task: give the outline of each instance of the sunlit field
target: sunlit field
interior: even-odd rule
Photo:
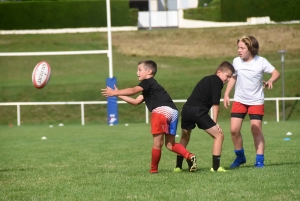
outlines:
[[[242,130],[247,163],[241,167],[224,173],[210,173],[212,140],[204,131],[196,129],[193,133],[188,149],[197,156],[198,171],[190,174],[185,163],[183,173],[173,173],[176,155],[164,148],[159,167],[159,173],[155,175],[149,174],[152,139],[150,132],[150,125],[146,124],[145,105],[134,106],[127,104],[118,104],[119,125],[107,126],[107,105],[84,105],[85,126],[81,125],[81,105],[58,105],[20,106],[20,116],[21,126],[17,126],[17,106],[0,106],[0,200],[60,200],[64,201],[101,200],[105,201],[130,200],[164,201],[185,200],[224,200],[228,201],[249,200],[300,200],[300,173],[299,169],[300,161],[299,131],[300,107],[298,100],[290,100],[285,102],[286,121],[282,121],[282,102],[278,103],[280,122],[276,122],[276,101],[265,101],[265,115],[263,121],[263,132],[266,140],[265,161],[266,166],[261,169],[254,168],[255,150],[249,124],[249,116],[245,118]],[[169,93],[174,100],[187,99],[195,85],[204,76],[212,74],[220,63],[225,60],[231,62],[237,54],[236,41],[241,35],[255,35],[260,43],[260,55],[266,58],[282,73],[282,65],[278,52],[279,48],[287,50],[284,72],[286,97],[299,97],[300,25],[277,24],[237,27],[194,29],[179,29],[145,30],[133,32],[113,32],[113,74],[117,79],[118,88],[133,87],[139,83],[136,74],[137,64],[140,60],[151,59],[158,63],[158,72],[155,77]],[[106,87],[105,81],[109,74],[107,55],[77,55],[75,56],[42,56],[0,57],[0,102],[38,102],[103,101],[107,100],[101,94],[101,88]],[[0,52],[20,52],[98,50],[107,49],[107,33],[79,33],[73,34],[0,35]],[[233,147],[229,131],[230,117],[230,110],[226,110],[221,103],[219,117],[219,123],[225,133],[221,164],[227,170],[234,159]],[[37,89],[32,85],[31,74],[34,67],[40,60],[45,60],[51,65],[52,73],[50,81],[44,89]],[[265,90],[265,98],[282,97],[282,78],[269,90]],[[175,102],[180,112],[184,103]],[[293,135],[286,135],[289,131]]]
[[[188,149],[196,155],[199,169],[194,173],[188,173],[186,164],[184,164],[184,171],[180,173],[173,173],[176,155],[164,148],[159,167],[159,174],[153,175],[149,174],[152,139],[149,125],[141,123],[125,125],[121,124],[113,126],[101,125],[88,125],[84,126],[67,124],[60,126],[54,123],[52,129],[48,125],[0,126],[0,200],[105,200],[229,200],[300,200],[299,185],[300,181],[299,160],[300,149],[299,144],[299,130],[297,121],[280,122],[270,121],[264,123],[263,128],[266,141],[265,167],[261,169],[254,168],[255,152],[247,116],[242,130],[247,163],[242,167],[223,173],[213,173],[209,171],[211,167],[211,150],[212,140],[207,134],[200,130],[195,130]],[[222,121],[220,124],[225,134],[221,165],[227,169],[234,158],[233,147],[229,132],[229,121]],[[287,132],[291,131],[292,135],[286,136]],[[41,140],[44,136],[47,140]]]

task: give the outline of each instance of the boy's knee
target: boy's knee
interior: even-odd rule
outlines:
[[[222,133],[218,133],[220,134],[215,137],[219,139],[223,141],[224,141],[224,134]]]
[[[163,146],[163,142],[154,142],[153,145],[154,148],[161,149]]]
[[[236,129],[231,129],[231,134],[232,136],[236,136],[240,135],[240,131]]]

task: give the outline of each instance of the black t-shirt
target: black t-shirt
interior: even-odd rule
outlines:
[[[185,104],[188,105],[199,106],[203,109],[208,111],[214,105],[220,105],[221,91],[223,87],[223,83],[221,79],[216,75],[214,74],[215,75],[206,76],[198,82],[194,89],[192,93]]]
[[[157,82],[154,78],[150,78],[148,79],[142,80],[138,86],[142,87],[143,89],[142,95],[143,95],[145,103],[149,111],[152,112],[152,110],[158,107],[163,106],[168,106],[172,108],[177,110],[176,106],[169,95],[163,87],[157,83]]]

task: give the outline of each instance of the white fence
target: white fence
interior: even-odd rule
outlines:
[[[99,104],[107,104],[107,101],[81,101],[76,102],[16,102],[0,103],[0,106],[17,106],[17,125],[20,126],[21,124],[21,106],[30,105],[80,105],[81,107],[81,124],[85,126],[85,117],[84,119],[85,114],[84,109],[84,105]],[[276,113],[276,121],[279,122],[279,101],[290,100],[300,100],[300,97],[288,97],[282,98],[276,97],[278,98],[265,98],[265,101],[276,101],[276,109],[275,107]],[[149,113],[147,108],[145,106],[145,121],[148,125],[149,121]],[[174,102],[178,102],[182,103],[186,102],[185,98],[180,100],[173,100]],[[117,101],[118,104],[126,104],[126,102],[124,101]],[[210,113],[211,117],[213,115],[213,111],[211,109],[211,115]],[[221,102],[223,102],[223,99],[221,99]],[[229,100],[233,101],[233,98]]]

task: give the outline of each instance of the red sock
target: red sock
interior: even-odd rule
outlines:
[[[161,157],[161,150],[156,149],[152,148],[152,153],[151,166],[151,170],[149,171],[153,172],[151,171],[155,172],[156,171],[157,173],[158,169],[158,165]]]
[[[172,147],[172,151],[180,155],[181,155],[186,159],[188,159],[189,154],[190,154],[188,150],[186,150],[186,148],[182,145],[178,143],[175,143]]]

